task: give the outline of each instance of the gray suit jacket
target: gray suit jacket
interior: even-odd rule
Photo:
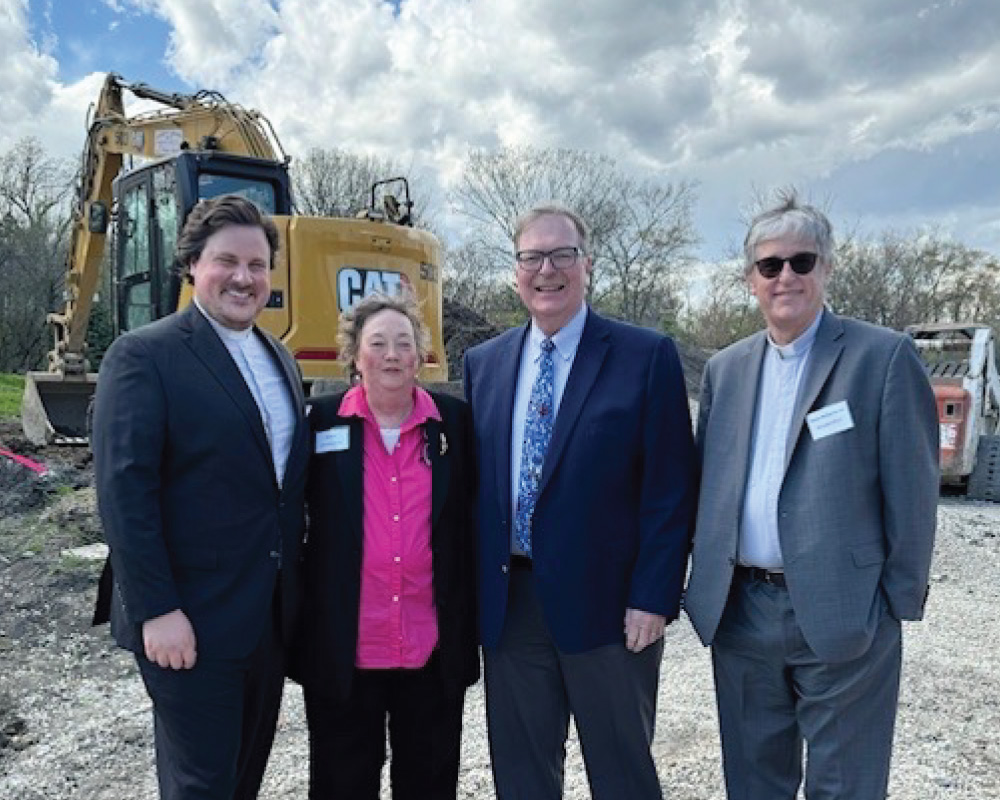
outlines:
[[[897,620],[922,618],[935,532],[939,474],[937,413],[933,394],[912,342],[903,334],[824,312],[799,392],[786,449],[785,474],[778,500],[778,527],[789,594],[801,632],[817,656],[827,662],[847,661],[865,652],[871,643],[884,603]],[[703,643],[712,644],[732,583],[750,459],[754,411],[767,339],[762,331],[716,354],[705,367],[697,436],[703,471],[691,572],[684,605]],[[808,413],[846,400],[855,423],[853,428],[815,441],[804,421]]]

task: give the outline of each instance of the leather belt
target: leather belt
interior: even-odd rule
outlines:
[[[784,572],[778,571],[772,571],[762,568],[751,566],[737,565],[735,569],[736,574],[740,576],[744,579],[759,582],[767,583],[783,589],[787,588],[786,580]]]

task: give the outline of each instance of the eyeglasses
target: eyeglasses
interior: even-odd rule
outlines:
[[[819,255],[813,252],[800,252],[786,258],[774,256],[764,258],[754,262],[757,269],[761,276],[766,279],[776,278],[783,270],[785,263],[789,264],[794,273],[801,275],[806,275],[814,269]]]
[[[548,251],[528,250],[518,251],[515,256],[518,266],[522,269],[529,272],[535,272],[540,270],[547,257],[554,268],[564,270],[573,266],[582,254],[582,250],[578,247],[571,247],[563,247]]]

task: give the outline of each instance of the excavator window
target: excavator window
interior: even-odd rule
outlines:
[[[173,168],[164,168],[153,173],[154,212],[153,217],[155,242],[155,249],[159,255],[156,273],[156,279],[159,285],[160,317],[175,308],[180,280],[175,273],[173,259],[180,225],[175,176]]]
[[[124,195],[119,235],[122,239],[117,278],[120,284],[120,293],[119,319],[122,330],[131,330],[154,320],[154,308],[151,287],[149,224],[149,199],[148,184],[144,182],[130,187]]]
[[[278,214],[274,186],[271,182],[254,180],[243,176],[233,176],[208,173],[200,173],[198,177],[198,193],[201,200],[225,194],[234,194],[239,195],[251,201],[267,214],[271,215]]]

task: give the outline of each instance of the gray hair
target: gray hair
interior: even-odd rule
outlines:
[[[815,245],[820,261],[828,267],[832,266],[835,246],[831,222],[817,207],[800,202],[794,189],[780,191],[777,196],[779,204],[756,215],[752,221],[744,242],[745,272],[748,276],[754,267],[756,248],[761,242],[787,237],[811,241]]]
[[[566,207],[556,204],[538,205],[519,216],[516,221],[514,232],[515,249],[526,228],[542,217],[549,216],[561,216],[569,220],[575,228],[578,234],[580,242],[580,247],[585,255],[589,254],[590,244],[590,234],[589,227],[580,215]]]
[[[380,292],[376,292],[365,297],[346,311],[341,314],[338,325],[337,340],[339,348],[339,360],[346,365],[351,381],[355,381],[359,376],[355,363],[359,351],[363,328],[369,319],[383,310],[393,310],[403,315],[410,321],[413,328],[418,357],[418,366],[423,364],[431,344],[429,332],[421,317],[418,304],[412,291],[407,290],[398,295],[388,295]]]

